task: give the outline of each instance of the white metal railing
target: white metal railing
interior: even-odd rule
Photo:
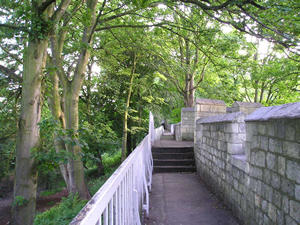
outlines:
[[[160,127],[154,130],[154,121],[152,113],[150,111],[149,120],[149,133],[128,157],[97,192],[86,205],[72,221],[71,225],[134,225],[141,225],[141,212],[144,210],[147,216],[149,212],[149,191],[151,190],[153,163],[151,148],[152,145],[155,140],[159,139],[163,132],[163,127]]]

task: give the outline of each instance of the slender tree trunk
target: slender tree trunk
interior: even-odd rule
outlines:
[[[85,181],[84,174],[84,169],[83,164],[81,160],[81,147],[77,143],[79,142],[78,129],[78,120],[79,122],[78,114],[78,110],[79,92],[76,91],[70,83],[65,91],[65,95],[64,100],[65,98],[64,106],[65,112],[66,128],[69,133],[69,137],[71,138],[73,143],[67,143],[66,145],[68,152],[72,153],[73,157],[69,159],[68,169],[69,173],[69,181],[71,193],[78,193],[81,199],[89,199],[90,195]]]
[[[24,67],[22,91],[21,113],[20,115],[16,145],[16,163],[15,174],[14,193],[13,216],[13,225],[28,225],[32,224],[35,216],[37,181],[37,172],[34,164],[34,160],[31,156],[31,150],[35,148],[39,148],[39,141],[40,141],[38,124],[41,116],[41,88],[42,72],[45,66],[46,58],[46,51],[48,44],[48,40],[30,40],[27,49],[26,47],[24,58]],[[17,202],[21,199],[24,199],[18,205]]]
[[[97,163],[97,175],[100,176],[104,175],[104,168],[102,160],[101,152],[99,150],[98,155],[99,161]]]
[[[134,52],[132,71],[131,69],[131,74],[129,86],[127,98],[125,108],[123,122],[123,129],[122,146],[122,158],[121,156],[122,161],[124,161],[126,157],[127,153],[127,134],[128,130],[127,126],[128,118],[128,112],[130,103],[131,93],[132,93],[134,76],[136,65],[136,55]]]
[[[132,151],[132,135],[130,131],[128,132],[126,133],[128,133],[127,142],[127,156],[129,156]],[[129,119],[128,123],[129,131],[131,128],[131,123]]]
[[[66,126],[65,121],[64,114],[61,107],[61,98],[59,92],[59,79],[56,73],[49,74],[50,79],[51,77],[52,84],[49,101],[50,105],[51,112],[53,117],[57,122],[62,129],[65,129]],[[56,133],[54,133],[54,146],[57,153],[58,153],[63,150],[67,150],[64,142],[62,138]],[[67,164],[60,163],[59,165],[61,173],[66,184],[68,192],[70,193],[70,188],[68,168]]]

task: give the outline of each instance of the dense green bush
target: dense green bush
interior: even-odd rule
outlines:
[[[77,195],[71,195],[66,198],[63,198],[60,204],[53,207],[47,211],[44,212],[37,215],[34,222],[34,225],[65,225],[69,223],[78,213],[83,207],[87,201],[79,200]],[[105,173],[105,175],[98,178],[97,179],[93,179],[88,182],[89,192],[90,190],[91,195],[94,195],[106,181],[111,175],[119,165],[121,162],[121,151],[117,151],[113,154],[109,154],[107,153],[103,155],[103,162]],[[51,193],[51,191],[46,192],[42,195],[47,195]]]
[[[70,223],[71,221],[78,213],[87,202],[86,200],[79,200],[78,196],[76,195],[70,195],[66,198],[63,198],[60,204],[56,206],[53,207],[47,211],[44,212],[36,215],[34,222],[34,225],[65,225]]]

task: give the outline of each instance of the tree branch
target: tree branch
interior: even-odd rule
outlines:
[[[17,75],[16,76],[15,70],[7,68],[7,67],[0,65],[0,72],[7,76],[8,77],[15,82],[19,82],[20,83],[22,82],[22,78]]]
[[[39,6],[37,10],[38,10],[39,14],[42,14],[48,7],[49,6],[53,3],[57,1],[55,0],[47,0],[45,1]]]
[[[164,23],[157,23],[159,24],[145,25],[127,25],[123,24],[122,26],[122,24],[118,25],[113,25],[104,27],[96,28],[95,31],[100,31],[112,29],[119,28],[146,28],[158,26],[164,25]]]
[[[0,28],[2,27],[15,30],[22,31],[29,33],[29,29],[28,31],[27,27],[22,26],[18,26],[11,24],[0,24]]]

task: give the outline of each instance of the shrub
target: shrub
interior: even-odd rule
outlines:
[[[80,200],[77,195],[70,195],[66,198],[62,198],[62,200],[59,205],[55,206],[48,210],[42,213],[36,215],[34,222],[34,225],[64,225],[69,224],[72,220],[74,218],[87,202],[86,200]]]

